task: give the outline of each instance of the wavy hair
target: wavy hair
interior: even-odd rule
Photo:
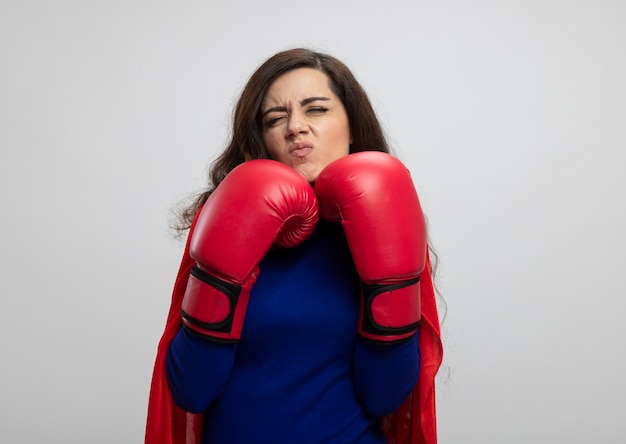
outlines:
[[[231,138],[225,149],[210,166],[207,185],[200,193],[192,197],[191,201],[177,214],[177,222],[172,226],[181,236],[188,230],[198,210],[230,171],[243,162],[254,159],[271,158],[263,142],[261,108],[262,102],[268,89],[277,78],[292,70],[300,68],[311,68],[323,72],[328,76],[330,87],[343,104],[347,114],[352,141],[349,152],[370,151],[379,151],[390,153],[389,144],[371,103],[365,91],[347,66],[333,56],[305,48],[296,48],[277,53],[262,63],[250,77],[237,101],[233,115]],[[431,273],[435,286],[435,290],[443,307],[443,320],[447,311],[447,305],[441,296],[435,280],[439,258],[429,239],[428,246],[431,257]]]
[[[189,228],[195,214],[230,171],[245,161],[270,157],[263,141],[261,114],[261,105],[268,89],[277,78],[293,69],[308,68],[319,70],[328,76],[330,87],[343,104],[347,114],[352,142],[350,146],[350,153],[362,151],[376,151],[389,152],[389,146],[383,130],[366,93],[347,66],[332,56],[305,48],[296,48],[277,53],[261,64],[251,76],[238,99],[233,113],[231,138],[224,151],[215,159],[209,170],[209,179],[206,188],[193,198],[191,202],[179,212],[178,223],[173,227],[181,233]]]

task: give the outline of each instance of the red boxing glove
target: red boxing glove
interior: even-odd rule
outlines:
[[[190,244],[190,255],[196,262],[188,281],[181,309],[181,316],[186,327],[212,340],[234,342],[239,340],[251,290],[258,274],[258,265],[273,244],[288,247],[296,246],[311,234],[318,220],[318,207],[314,190],[308,182],[291,168],[274,160],[259,159],[246,162],[233,169],[209,197],[200,212]]]
[[[386,153],[374,151],[366,151],[348,155],[331,163],[322,171],[314,185],[319,201],[321,216],[330,221],[341,221],[356,267],[362,282],[361,309],[359,319],[359,335],[374,341],[393,342],[408,339],[415,333],[421,317],[419,277],[425,266],[427,242],[425,221],[409,171],[399,160]]]

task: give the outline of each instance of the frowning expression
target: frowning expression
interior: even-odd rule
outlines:
[[[330,87],[330,81],[326,74],[321,71],[309,68],[298,68],[282,75],[271,84],[264,97],[261,108],[263,129],[263,140],[270,157],[293,168],[309,182],[313,182],[326,165],[348,154],[351,141],[348,118],[343,104]]]

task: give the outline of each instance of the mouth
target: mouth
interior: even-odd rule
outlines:
[[[308,142],[295,142],[290,145],[288,150],[290,155],[297,157],[304,157],[313,151],[314,147],[312,143]]]

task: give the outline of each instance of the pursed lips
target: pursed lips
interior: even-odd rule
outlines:
[[[296,142],[292,143],[289,147],[289,154],[296,157],[303,157],[307,155],[313,151],[314,147],[312,143],[305,141],[301,142]]]

